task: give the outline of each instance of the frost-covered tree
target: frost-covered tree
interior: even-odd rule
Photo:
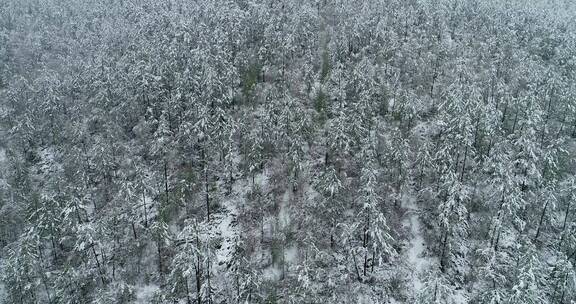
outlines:
[[[225,303],[405,303],[416,300],[425,303],[567,303],[574,300],[574,259],[576,255],[574,184],[576,121],[574,2],[565,1],[484,0],[266,1],[129,1],[9,0],[0,2],[0,302],[19,303]],[[408,282],[407,273],[420,280]]]

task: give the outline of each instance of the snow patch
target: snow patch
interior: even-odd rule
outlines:
[[[284,258],[286,263],[291,264],[296,264],[298,261],[298,250],[297,246],[289,246],[291,247],[287,247],[284,251]]]
[[[272,281],[276,281],[280,280],[282,275],[282,271],[277,267],[273,266],[272,266],[265,268],[263,271],[263,277],[265,280]]]
[[[290,217],[288,207],[289,209],[288,205],[290,201],[290,195],[291,197],[289,190],[287,190],[284,194],[280,205],[280,209],[278,214],[278,218],[280,227],[282,230],[290,225]]]
[[[426,247],[424,238],[423,237],[421,229],[421,224],[419,216],[419,210],[414,197],[404,195],[402,201],[402,206],[406,211],[407,216],[403,221],[403,225],[410,228],[411,239],[410,240],[408,249],[405,254],[408,262],[413,271],[412,285],[413,285],[413,294],[418,294],[422,289],[424,285],[421,279],[421,277],[425,270],[430,266],[431,262],[429,259],[423,256]]]
[[[136,298],[135,303],[138,304],[144,304],[149,303],[153,300],[154,295],[159,289],[160,288],[156,285],[145,285],[141,286],[138,286],[135,291]]]
[[[467,296],[466,298],[464,290],[456,290],[452,297],[453,301],[453,303],[458,304],[466,304],[469,302]]]
[[[269,180],[266,169],[264,169],[262,173],[259,173],[255,175],[255,180],[254,182],[259,185],[263,192],[267,192],[269,183]]]

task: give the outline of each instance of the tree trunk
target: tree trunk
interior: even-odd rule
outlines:
[[[516,111],[516,112],[512,128],[511,133],[514,133],[515,131],[518,119],[518,112],[520,111]]]
[[[565,213],[565,218],[563,222],[562,233],[560,243],[559,245],[561,246],[563,242],[565,234],[567,223],[569,217],[569,213],[571,205],[572,199],[569,199],[568,202]]]
[[[204,172],[204,176],[205,192],[205,196],[207,215],[207,219],[209,222],[210,218],[210,203],[209,190],[208,177],[207,170],[205,167]]]
[[[500,226],[497,232],[496,241],[495,239],[494,249],[496,253],[498,250],[500,235],[501,231],[501,227]]]
[[[51,242],[53,250],[52,249],[53,255],[53,264],[56,264],[58,260],[57,249],[57,248],[53,233],[52,235],[51,233]]]
[[[477,119],[476,126],[475,125],[474,142],[474,146],[477,150],[481,150],[479,148],[478,136],[479,138],[479,131],[480,115],[479,115]]]
[[[360,282],[362,282],[362,278],[361,278],[357,263],[355,254],[352,251],[351,253],[353,258],[354,268],[355,266],[355,271],[357,276],[357,280]]]
[[[161,241],[159,238],[161,237],[158,237],[157,244],[158,263],[158,270],[161,277],[162,277],[163,271],[163,263],[162,254]]]
[[[535,241],[537,241],[540,233],[544,217],[545,217],[546,210],[549,202],[547,201],[545,204],[541,214],[538,226],[534,240]]]
[[[195,273],[196,278],[196,282],[197,298],[197,303],[200,304],[201,304],[201,268],[200,259],[201,258],[197,257],[196,270],[196,275]]]
[[[458,146],[456,157],[454,168],[454,172],[456,176],[457,174],[457,172],[459,167],[460,157],[460,146]]]
[[[138,238],[135,226],[134,221],[131,221],[131,226],[133,234],[135,240],[139,239]]]
[[[434,289],[434,295],[433,297],[435,303],[437,299],[437,287],[438,283],[436,281]]]
[[[546,117],[543,124],[541,138],[541,147],[545,146],[544,145],[544,141],[545,137],[546,129],[550,116],[552,102],[552,98],[550,95],[547,107],[547,112]]]
[[[211,304],[211,282],[210,265],[210,258],[208,258],[207,261],[207,298],[208,296],[207,303],[210,304]]]
[[[143,200],[144,216],[144,227],[147,228],[148,226],[148,219],[147,210],[146,201],[145,190],[143,193]]]
[[[165,160],[164,165],[164,177],[165,191],[165,195],[166,205],[170,204],[169,203],[169,189],[168,184],[167,167],[167,163]]]
[[[193,302],[191,302],[189,286],[188,281],[188,277],[186,277],[184,278],[185,284],[186,294],[187,304],[191,304]]]
[[[502,116],[502,124],[506,123],[505,122],[508,109],[508,99],[506,99]],[[505,129],[504,125],[503,124],[503,129]]]
[[[434,68],[432,79],[430,90],[430,96],[433,100],[433,95],[434,87],[437,76],[437,65],[439,64],[436,64]]]
[[[446,250],[448,239],[448,231],[446,230],[444,234],[444,237],[442,241],[442,247],[440,259],[440,266],[441,272],[443,272],[444,273],[446,269],[445,260]]]
[[[41,262],[41,266],[39,271],[42,282],[45,289],[46,294],[48,299],[48,303],[50,304],[52,303],[51,296],[48,285],[46,276],[44,270],[43,272],[44,264],[44,255],[42,249],[40,245],[38,245],[38,250]]]
[[[559,140],[558,139],[564,129],[566,120],[567,112],[568,111],[565,111],[561,121],[560,123],[560,127],[556,135],[555,140]]]
[[[466,165],[468,152],[469,148],[467,144],[465,151],[464,157],[462,165],[462,169],[460,178],[460,182],[463,182],[463,180],[465,172]]]
[[[106,285],[106,283],[103,272],[102,271],[101,265],[99,260],[98,259],[97,254],[95,250],[95,245],[93,244],[91,248],[92,250],[93,255],[97,265],[98,271],[100,274],[101,281],[103,285]]]
[[[368,233],[370,225],[370,216],[368,215],[366,216],[367,220],[367,223],[364,230],[363,240],[364,256],[363,271],[363,275],[366,276],[366,274],[368,266],[368,252],[367,245],[369,236]]]
[[[373,250],[372,253],[371,269],[372,274],[374,271],[375,260],[376,250]]]

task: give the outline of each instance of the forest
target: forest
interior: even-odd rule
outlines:
[[[311,303],[408,304],[576,304],[576,1],[565,0],[1,0],[0,5],[0,304],[236,304]]]

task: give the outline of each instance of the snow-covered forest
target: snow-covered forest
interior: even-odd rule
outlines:
[[[553,304],[576,303],[576,1],[569,0],[119,0],[1,0],[0,5],[0,303],[96,304],[119,303],[322,303]]]

